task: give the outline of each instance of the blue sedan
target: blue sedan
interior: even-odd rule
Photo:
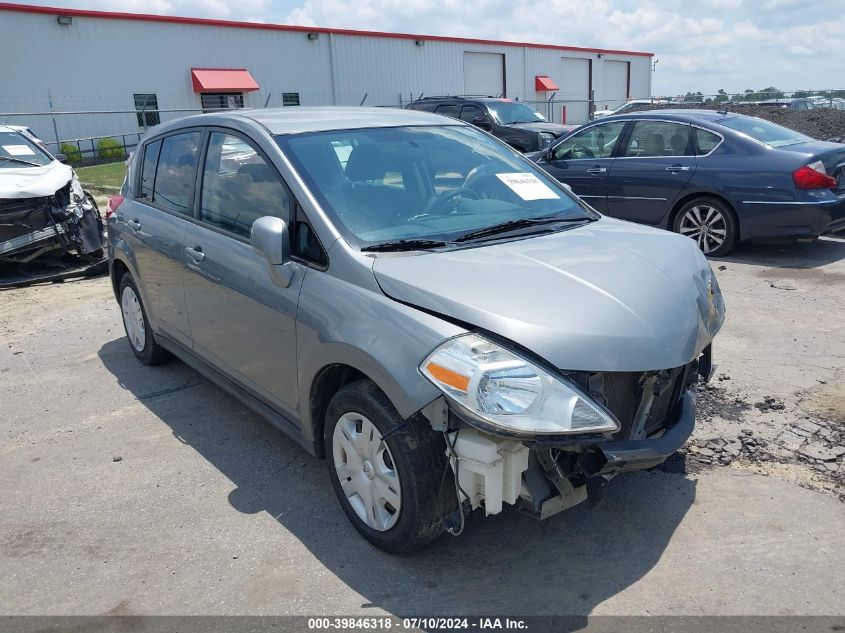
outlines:
[[[732,113],[703,110],[660,110],[608,117],[581,127],[543,151],[528,155],[597,210],[611,216],[673,230],[695,239],[705,255],[724,256],[740,241],[788,241],[813,238],[845,228],[845,145],[819,141],[759,118]]]

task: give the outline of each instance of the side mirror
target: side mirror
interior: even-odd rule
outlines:
[[[543,161],[547,162],[551,162],[555,159],[554,155],[554,151],[552,147],[548,147],[543,150],[541,157]]]
[[[268,264],[271,278],[275,284],[284,287],[288,287],[292,281],[293,269],[290,263],[290,239],[289,232],[286,222],[279,218],[271,216],[264,216],[254,222],[251,229],[250,241],[254,251],[264,258]]]
[[[54,154],[54,158],[60,162],[64,164],[68,164],[68,159],[66,155],[62,153],[56,153],[58,154]]]
[[[477,127],[488,131],[492,129],[491,124],[488,119],[482,116],[478,116],[472,119],[471,124]]]

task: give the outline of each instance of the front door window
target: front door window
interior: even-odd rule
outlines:
[[[575,134],[556,146],[554,150],[554,160],[570,160],[608,158],[611,156],[613,149],[623,130],[625,125],[624,121],[596,125]]]

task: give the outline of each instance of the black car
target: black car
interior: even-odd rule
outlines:
[[[488,131],[521,152],[538,151],[548,146],[558,138],[574,130],[577,126],[551,123],[541,114],[529,105],[512,99],[487,97],[470,98],[450,96],[426,97],[410,103],[406,108],[425,111],[460,119]]]
[[[569,185],[577,195],[604,214],[680,232],[696,240],[704,254],[722,256],[740,241],[790,241],[808,239],[845,229],[845,145],[817,140],[762,119],[725,111],[697,110],[660,110],[607,117],[584,126],[540,152],[528,156],[560,181]]]

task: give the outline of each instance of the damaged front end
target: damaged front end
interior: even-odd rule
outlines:
[[[0,191],[0,263],[26,264],[46,254],[71,254],[93,261],[103,258],[103,224],[99,209],[91,196],[84,192],[78,180],[74,174],[63,186],[47,195],[4,197]]]
[[[488,355],[481,380],[461,366],[459,354],[432,356],[426,361],[437,379],[451,383],[446,395],[422,411],[434,428],[446,434],[447,452],[455,478],[457,496],[461,501],[460,508],[447,521],[453,533],[466,512],[482,507],[488,515],[498,514],[507,503],[541,520],[582,502],[598,503],[606,483],[619,472],[648,469],[659,465],[684,444],[693,431],[695,419],[695,384],[701,379],[708,380],[712,373],[711,345],[707,345],[697,358],[684,366],[663,370],[639,372],[584,372],[548,371],[571,389],[559,396],[541,395],[550,390],[547,382],[531,364],[527,370],[506,358],[493,357],[474,341],[478,355]],[[528,412],[539,406],[545,418],[562,420],[566,430],[560,434],[542,427],[539,422],[519,419],[521,406]],[[464,388],[471,402],[462,402],[449,389]],[[485,401],[494,390],[497,394],[492,408]],[[495,410],[499,418],[474,413]],[[457,377],[465,374],[473,377],[464,383]],[[613,421],[613,429],[606,426],[608,419]],[[495,419],[495,426],[483,417]]]

